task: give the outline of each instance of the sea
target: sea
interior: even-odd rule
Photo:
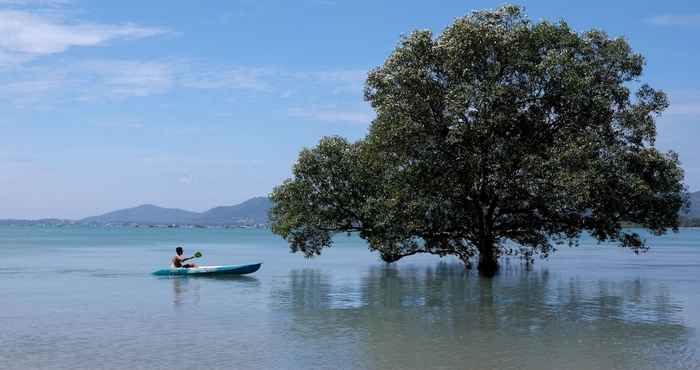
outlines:
[[[617,369],[624,370],[700,369],[700,229],[686,229],[660,237],[649,237],[650,250],[642,255],[583,236],[579,247],[563,247],[549,258],[527,265],[517,258],[503,259],[501,272],[493,278],[483,278],[454,259],[420,254],[386,265],[357,235],[337,236],[334,245],[312,260],[291,252],[286,242],[266,229],[202,229],[64,226],[60,227],[0,227],[0,232],[0,369],[345,369],[576,370]],[[177,245],[183,245],[186,254],[201,251],[204,255],[196,263],[208,265],[263,263],[261,270],[247,276],[154,277],[151,272],[168,265]]]

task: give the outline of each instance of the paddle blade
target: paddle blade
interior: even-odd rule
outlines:
[[[196,253],[195,251],[194,257],[198,258],[202,257],[203,254],[199,251],[197,251]]]

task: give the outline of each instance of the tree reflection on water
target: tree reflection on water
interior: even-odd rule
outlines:
[[[273,288],[271,303],[273,311],[290,311],[291,320],[280,319],[276,325],[295,334],[291,339],[303,344],[343,342],[356,368],[401,369],[699,369],[697,329],[685,326],[680,314],[684,307],[673,299],[668,288],[659,282],[641,279],[631,280],[586,279],[551,273],[544,269],[531,271],[519,265],[506,265],[497,278],[485,279],[464,269],[461,264],[439,263],[430,267],[411,267],[382,266],[369,268],[357,284],[333,281],[332,276],[315,269],[291,271],[287,285]]]

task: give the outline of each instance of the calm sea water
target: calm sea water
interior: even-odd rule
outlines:
[[[386,266],[356,237],[340,237],[336,246],[312,261],[290,253],[285,243],[265,230],[137,229],[0,227],[0,369],[193,369],[216,368],[249,369],[577,369],[700,369],[700,230],[689,230],[652,240],[653,249],[641,257],[612,246],[599,246],[586,238],[582,247],[561,250],[548,261],[539,261],[531,268],[524,268],[518,260],[506,261],[502,272],[494,279],[482,279],[453,259],[417,255]],[[209,277],[157,278],[149,272],[168,264],[176,244],[204,252],[203,264],[265,263],[260,271],[247,277]]]

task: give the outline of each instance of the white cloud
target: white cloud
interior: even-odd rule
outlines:
[[[133,24],[114,25],[90,23],[70,23],[60,18],[23,11],[11,10],[1,10],[0,15],[0,65],[13,65],[45,55],[60,53],[72,47],[101,45],[113,40],[126,40],[143,38],[163,34],[168,31],[160,28],[145,27]]]
[[[653,17],[649,19],[649,23],[660,26],[691,26],[700,25],[700,14],[666,14]]]
[[[360,111],[340,110],[333,107],[319,108],[291,108],[288,112],[289,116],[297,118],[303,118],[327,122],[344,122],[362,124],[369,124],[372,120],[374,116],[367,112]]]

